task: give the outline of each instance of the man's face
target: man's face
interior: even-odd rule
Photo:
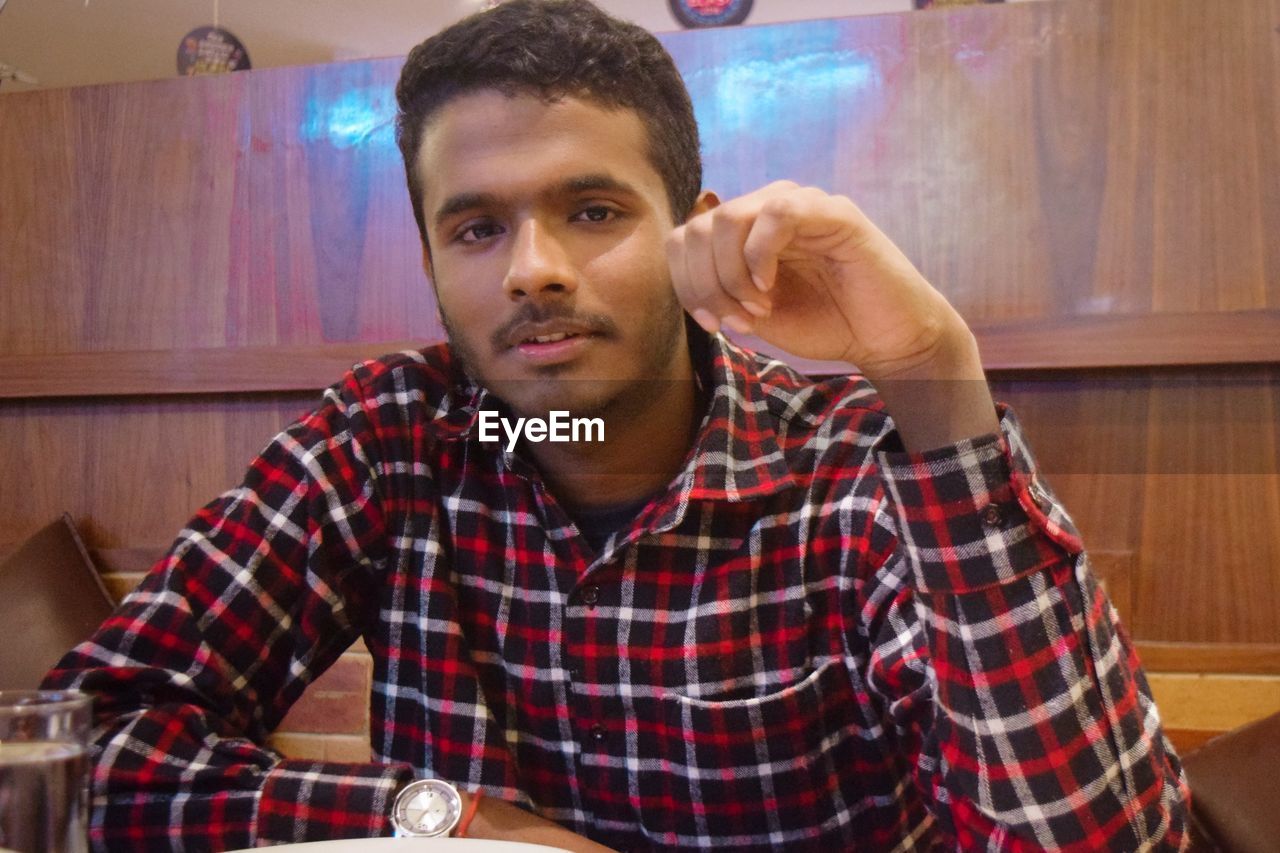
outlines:
[[[433,282],[452,348],[469,374],[522,414],[533,415],[555,408],[592,416],[639,407],[653,395],[651,381],[691,378],[681,309],[674,296],[663,244],[673,225],[663,180],[650,162],[644,125],[633,110],[610,110],[571,96],[549,103],[530,95],[508,96],[488,89],[451,100],[431,118],[423,138],[418,164],[429,247],[427,271]]]

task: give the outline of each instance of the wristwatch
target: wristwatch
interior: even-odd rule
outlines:
[[[436,779],[426,779],[412,782],[399,791],[394,801],[391,814],[391,820],[395,837],[436,837],[449,836],[458,824],[461,817],[462,803],[458,790],[451,783]]]

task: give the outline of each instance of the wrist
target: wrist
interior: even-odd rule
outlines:
[[[857,365],[872,384],[891,382],[917,382],[986,380],[976,339],[966,324],[957,315],[946,327],[930,335],[929,343],[909,355],[887,359],[866,365]]]
[[[447,837],[453,834],[463,815],[466,804],[460,791],[451,783],[441,779],[429,778],[415,780],[404,786],[396,793],[391,808],[390,822],[394,837]]]
[[[453,833],[453,837],[462,838],[467,837],[483,797],[481,789],[471,793],[462,793],[462,813],[460,821]]]
[[[941,339],[928,358],[880,378],[867,376],[877,389],[888,413],[892,416],[904,450],[921,451],[945,446],[999,431],[999,421],[981,363],[976,341],[968,328],[962,325]]]

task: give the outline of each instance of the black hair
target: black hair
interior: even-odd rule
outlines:
[[[614,18],[586,0],[510,0],[491,9],[468,17],[420,43],[408,55],[397,86],[397,142],[403,156],[411,202],[424,247],[427,243],[422,185],[416,170],[423,135],[430,118],[454,97],[490,88],[508,95],[533,94],[550,101],[571,95],[608,108],[634,109],[647,130],[650,161],[664,181],[673,218],[680,223],[688,216],[701,189],[702,171],[697,127],[689,94],[669,54],[652,34],[636,25]]]

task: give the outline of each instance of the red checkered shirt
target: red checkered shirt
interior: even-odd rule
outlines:
[[[686,465],[667,489],[595,553],[522,455],[478,440],[475,420],[488,395],[463,377],[445,345],[363,363],[327,392],[321,407],[286,430],[253,462],[243,483],[201,510],[164,558],[94,637],[68,655],[45,683],[98,693],[92,838],[99,849],[241,847],[255,843],[385,834],[394,790],[414,775],[440,777],[521,804],[614,848],[640,850],[729,846],[748,849],[1177,849],[1183,836],[1187,789],[1131,647],[1091,573],[1071,521],[1039,478],[1012,413],[1002,410],[1001,433],[919,455],[892,451],[892,425],[871,387],[857,376],[814,383],[714,337],[696,343],[711,402]],[[261,745],[305,687],[359,636],[372,654],[371,764],[285,760]]]

